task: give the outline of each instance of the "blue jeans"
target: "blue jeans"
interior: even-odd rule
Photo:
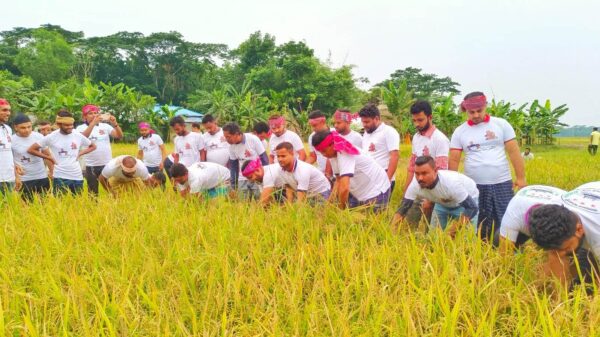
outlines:
[[[160,171],[159,166],[152,167],[146,166],[147,170],[148,170],[149,174],[152,174]]]
[[[69,192],[73,194],[80,194],[83,189],[83,180],[74,180],[59,178],[53,178],[53,193],[58,194],[64,192]]]
[[[446,207],[437,203],[436,203],[434,207],[433,213],[430,225],[431,229],[438,227],[445,231],[449,220],[456,220],[460,218],[464,211],[464,207],[461,206],[452,208]],[[476,234],[477,228],[478,214],[471,218],[471,223]]]

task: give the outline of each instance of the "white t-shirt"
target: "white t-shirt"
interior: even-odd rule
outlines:
[[[373,158],[384,170],[387,170],[390,158],[390,151],[399,151],[400,138],[399,133],[392,127],[382,122],[377,129],[371,133],[364,132],[362,140],[362,147],[363,151]],[[391,179],[395,181],[395,176]]]
[[[203,134],[205,146],[207,152],[206,161],[219,164],[225,167],[228,163],[229,157],[229,145],[224,136],[223,131],[220,127],[219,130],[212,136],[208,131]]]
[[[286,184],[282,177],[282,173],[283,171],[280,165],[275,163],[269,165],[263,166],[264,173],[263,177],[262,186],[264,188],[281,188]]]
[[[43,138],[42,138],[39,144],[42,148],[48,147],[57,163],[54,167],[54,178],[74,180],[83,180],[82,170],[77,159],[82,147],[86,147],[92,144],[91,140],[82,135],[79,131],[73,130],[70,134],[66,135],[61,133],[60,130],[56,130]]]
[[[479,192],[474,181],[465,175],[455,171],[439,170],[438,175],[439,180],[435,186],[431,189],[425,188],[421,188],[415,176],[406,191],[404,198],[412,200],[419,199],[425,199],[449,208],[455,208],[460,206],[460,203],[467,199],[469,195],[473,200],[478,200]]]
[[[371,157],[362,153],[355,155],[350,155],[342,152],[338,152],[336,157],[330,159],[331,166],[334,174],[341,176],[350,176],[350,192],[358,201],[365,201],[378,196],[379,194],[384,193],[391,187],[390,182],[384,169]]]
[[[12,130],[7,124],[2,124],[0,127],[0,182],[14,182],[16,178],[15,177],[15,172],[14,159],[12,149]]]
[[[349,130],[351,131],[346,135],[340,135],[347,140],[358,149],[362,149],[363,140],[363,136],[359,133],[353,130]]]
[[[308,140],[309,150],[312,154],[313,151],[316,155],[316,161],[318,169],[322,172],[325,172],[326,168],[327,158],[323,156],[320,152],[316,150],[312,144],[312,137],[314,136],[315,132],[313,132],[309,135]],[[330,131],[335,131],[335,129],[330,127]]]
[[[289,142],[292,144],[295,155],[299,151],[304,151],[304,145],[299,135],[292,131],[287,130],[279,137],[274,134],[271,135],[269,142],[270,150],[270,154],[274,156],[274,162],[277,163],[277,158],[276,154],[275,149],[279,144],[285,142]]]
[[[297,191],[306,192],[309,197],[314,196],[329,191],[331,187],[330,183],[323,173],[317,168],[305,162],[296,159],[294,170],[291,172],[283,170],[281,175],[286,185]]]
[[[238,181],[248,180],[241,173],[241,167],[244,161],[249,160],[254,160],[260,156],[261,154],[265,153],[265,149],[262,143],[258,137],[253,134],[249,133],[244,133],[242,140],[239,144],[230,144],[229,151],[229,160],[238,160],[239,164],[239,168]]]
[[[157,167],[161,165],[162,159],[162,152],[160,146],[164,144],[163,140],[159,135],[155,134],[151,134],[147,137],[140,137],[138,140],[138,147],[143,153],[143,160],[144,164],[148,167]]]
[[[409,170],[414,171],[414,162],[418,156],[432,156],[436,161],[436,166],[440,169],[448,169],[449,139],[440,131],[432,125],[430,130],[424,135],[419,132],[415,133],[412,140],[412,155],[409,166]]]
[[[14,159],[23,169],[24,173],[21,177],[21,181],[28,181],[47,178],[48,176],[44,162],[42,158],[29,154],[27,151],[31,145],[35,143],[39,144],[44,137],[40,134],[33,131],[29,137],[21,137],[15,134],[12,140],[12,148]]]
[[[516,136],[513,128],[506,120],[494,117],[490,117],[490,122],[484,122],[471,126],[466,122],[459,126],[454,132],[451,138],[450,148],[463,151],[465,155],[464,166],[464,173],[471,178],[478,184],[496,184],[511,180],[511,174],[507,157],[505,151],[505,143],[515,138]]]
[[[88,139],[97,146],[96,150],[84,156],[86,166],[105,166],[112,158],[112,153],[110,139],[110,135],[114,129],[110,124],[104,123],[98,123],[93,129]],[[81,133],[87,129],[88,125],[86,124],[82,124],[75,129]]]
[[[532,206],[551,204],[561,205],[562,201],[561,197],[566,191],[555,187],[539,185],[531,185],[519,190],[511,200],[508,205],[505,213],[502,219],[499,231],[501,236],[515,243],[520,232],[530,237],[529,225],[525,222],[526,216]]]
[[[136,158],[136,171],[133,177],[128,177],[123,174],[121,166],[121,163],[124,158],[128,156],[122,155],[117,157],[116,157],[107,163],[101,173],[104,177],[108,179],[113,177],[120,181],[126,182],[134,180],[136,178],[140,178],[145,181],[149,178],[149,174],[148,170],[142,161]]]
[[[578,214],[580,218],[585,231],[584,242],[584,247],[590,249],[593,253],[596,259],[600,259],[600,181],[596,182],[590,183],[583,185],[572,191],[563,194],[562,200],[565,207]]]
[[[201,161],[200,151],[205,148],[204,141],[202,134],[194,132],[190,132],[185,136],[176,136],[174,140],[175,148],[175,152],[179,153],[179,162],[187,167],[188,167],[197,162]]]
[[[211,162],[199,162],[188,167],[188,181],[184,184],[177,184],[179,190],[184,190],[189,187],[192,194],[197,193],[224,185],[229,185],[230,173],[229,169],[219,164]]]

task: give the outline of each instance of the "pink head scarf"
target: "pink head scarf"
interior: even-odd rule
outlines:
[[[275,128],[282,126],[285,122],[285,118],[283,117],[279,117],[274,119],[269,119],[268,123],[270,128],[272,129]]]
[[[0,98],[0,105],[10,105],[8,101],[9,100],[3,99],[5,98]]]
[[[325,150],[329,146],[332,144],[335,151],[339,152],[343,152],[352,155],[357,155],[361,152],[357,149],[348,141],[336,132],[332,131],[322,142],[315,147],[315,149],[321,152]]]
[[[354,114],[350,112],[346,112],[338,110],[337,109],[333,116],[334,120],[340,121],[351,122],[358,117],[357,114]]]
[[[242,172],[242,175],[247,178],[249,177],[261,167],[262,167],[262,164],[260,158],[256,158],[256,159],[249,162],[246,166]]]
[[[100,108],[98,106],[90,104],[88,104],[82,107],[82,112],[83,116],[84,116],[91,112],[99,112],[100,110]]]
[[[463,101],[460,106],[462,111],[465,112],[468,110],[477,110],[482,108],[486,106],[487,104],[487,100],[485,95],[480,95],[482,96],[477,96],[473,97],[463,100]]]

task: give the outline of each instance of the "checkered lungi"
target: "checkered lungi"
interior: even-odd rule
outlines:
[[[366,205],[371,206],[374,213],[378,213],[383,211],[387,208],[390,198],[391,188],[387,188],[389,189],[385,192],[381,193],[377,196],[367,200],[360,201],[354,197],[350,194],[348,202],[349,208],[353,208]]]
[[[513,196],[513,185],[512,180],[508,180],[508,181],[496,184],[483,185],[477,184],[477,187],[479,191],[479,227],[480,237],[486,241],[493,236],[494,230],[495,228],[499,228],[502,219],[509,203]]]

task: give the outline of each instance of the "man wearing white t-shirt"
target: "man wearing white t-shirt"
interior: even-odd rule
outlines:
[[[203,117],[202,121],[202,125],[205,131],[203,135],[206,149],[206,161],[218,164],[224,166],[228,166],[229,156],[229,144],[226,140],[223,134],[223,130],[218,125],[215,119],[212,115],[208,114]]]
[[[328,200],[331,190],[331,184],[324,174],[319,169],[308,163],[297,159],[294,154],[293,145],[288,142],[282,142],[275,149],[278,162],[282,169],[281,176],[285,183],[287,195],[286,200],[291,202],[294,198],[294,193],[296,201],[302,202],[308,199],[312,201],[321,202]]]
[[[257,159],[244,161],[241,167],[241,173],[247,180],[260,185],[261,187],[259,202],[265,206],[272,202],[274,192],[285,188],[285,182],[282,176],[282,168],[278,163],[274,164],[264,165],[260,159],[261,158],[255,158]]]
[[[114,116],[104,114],[100,114],[100,109],[97,105],[88,104],[82,107],[82,115],[84,120],[84,124],[78,126],[76,130],[89,139],[97,146],[96,150],[83,157],[85,162],[85,177],[88,187],[88,192],[94,195],[98,195],[98,178],[104,167],[112,158],[111,141],[111,137],[114,139],[122,139],[123,133]]]
[[[534,209],[529,218],[529,228],[532,240],[543,249],[547,251],[547,261],[544,269],[546,274],[556,276],[565,284],[578,277],[578,267],[584,277],[592,273],[596,276],[598,271],[590,272],[600,259],[600,203],[600,182],[594,182],[583,185],[572,191],[563,194],[562,199],[563,205],[544,205]],[[578,263],[571,260],[575,252]]]
[[[430,156],[434,158],[437,169],[444,170],[448,168],[449,139],[432,124],[432,108],[429,102],[422,100],[414,102],[410,109],[413,125],[417,131],[414,135],[412,141],[411,152],[412,152],[407,169],[407,178],[404,187],[404,192],[413,180],[416,158],[420,156]],[[430,221],[433,209],[433,204],[427,200],[420,200],[414,203],[408,219],[418,224],[423,214],[429,222]]]
[[[260,196],[260,187],[252,181],[249,180],[241,174],[241,166],[244,161],[252,161],[258,158],[263,165],[268,165],[268,158],[262,143],[258,137],[250,133],[242,133],[238,124],[231,122],[223,126],[223,134],[227,141],[230,145],[229,150],[229,162],[228,166],[231,173],[231,181],[232,189],[241,195],[244,199],[258,199]]]
[[[0,196],[12,191],[15,187],[16,180],[17,176],[15,172],[16,167],[14,161],[12,149],[12,129],[7,125],[11,111],[11,107],[8,101],[2,98],[0,101]]]
[[[197,162],[206,161],[206,154],[204,140],[200,133],[187,131],[185,120],[180,116],[174,116],[170,122],[170,126],[176,135],[177,135],[174,140],[175,152],[173,153],[174,163],[181,163],[188,167]]]
[[[13,124],[15,128],[15,134],[12,140],[12,149],[15,160],[23,169],[23,173],[20,178],[22,183],[21,193],[23,198],[29,201],[33,199],[34,194],[44,194],[50,191],[50,184],[49,177],[52,177],[54,168],[52,163],[48,161],[48,171],[43,159],[29,154],[28,150],[33,144],[42,140],[43,136],[37,132],[33,132],[32,122],[27,115],[19,115],[14,118]],[[50,155],[49,149],[44,149],[43,153]]]
[[[352,144],[358,149],[362,149],[362,139],[363,139],[361,134],[351,129],[351,126],[354,120],[358,118],[358,114],[352,114],[349,110],[343,109],[337,109],[333,116],[334,124],[335,131]]]
[[[477,203],[479,192],[474,181],[468,177],[455,171],[438,170],[434,159],[430,156],[419,156],[415,161],[414,177],[405,194],[402,203],[392,221],[392,229],[396,231],[397,226],[404,218],[415,200],[420,199],[430,200],[435,203],[434,212],[431,223],[431,228],[439,228],[445,230],[450,219],[458,220],[459,225],[471,224],[475,232],[477,224],[478,207]],[[457,228],[457,223],[448,231],[453,237]]]
[[[270,138],[271,134],[270,129],[267,123],[260,121],[255,124],[253,128],[253,134],[258,137],[261,141],[266,151],[268,152],[269,147],[268,142],[269,137]]]
[[[161,137],[152,130],[150,124],[146,122],[139,122],[138,127],[141,136],[138,139],[138,151],[137,158],[142,160],[148,171],[151,174],[162,171],[164,167],[164,162],[167,156],[164,143]]]
[[[197,195],[201,197],[211,198],[215,198],[219,196],[227,196],[230,189],[230,172],[228,168],[219,164],[211,162],[198,162],[186,168],[183,164],[174,164],[171,168],[171,176],[176,183],[181,195],[184,197],[191,195]]]
[[[392,127],[382,122],[380,116],[380,112],[375,104],[368,104],[359,111],[359,115],[365,131],[363,135],[362,146],[363,151],[373,158],[386,172],[391,184],[392,193],[395,185],[395,175],[399,159],[399,155],[400,137],[398,132]]]
[[[145,186],[144,185],[151,177],[148,170],[142,161],[126,154],[116,157],[107,163],[101,173],[99,180],[103,187],[114,196],[116,196],[124,192],[139,192],[143,190]]]
[[[54,164],[53,185],[53,189],[55,193],[67,191],[74,194],[80,193],[83,188],[83,175],[78,161],[79,157],[96,150],[96,145],[86,137],[74,129],[74,119],[69,112],[63,110],[58,113],[56,123],[59,129],[54,131],[49,135],[36,142],[28,149],[28,153],[47,160]],[[40,150],[46,148],[50,149],[51,155],[47,155]]]
[[[326,157],[330,160],[333,173],[337,176],[332,190],[336,192],[331,194],[330,200],[337,199],[340,208],[366,206],[372,207],[374,212],[383,211],[388,204],[390,193],[390,183],[389,178],[384,169],[371,157],[363,153],[335,131],[323,131],[315,134],[312,140],[312,145]]]
[[[457,171],[462,153],[465,153],[464,168],[464,173],[475,181],[480,192],[479,202],[480,237],[487,242],[499,226],[508,204],[513,195],[513,184],[508,160],[506,154],[507,152],[516,174],[515,187],[521,188],[526,186],[524,163],[520,153],[514,130],[506,120],[490,116],[486,111],[487,101],[485,95],[480,92],[474,92],[465,96],[460,108],[467,113],[468,120],[457,128],[452,135],[450,145],[449,170]]]
[[[531,235],[529,229],[528,220],[532,211],[539,206],[550,204],[562,205],[562,195],[567,192],[555,187],[539,185],[532,185],[519,190],[511,200],[502,219],[500,227],[496,232],[494,245],[499,245],[503,250],[512,251],[512,248],[518,248],[530,239]]]
[[[328,177],[332,177],[331,167],[327,159],[320,152],[316,151],[312,145],[312,138],[315,133],[320,131],[324,131],[331,130],[327,124],[326,117],[323,113],[317,110],[310,113],[308,117],[309,119],[309,124],[313,131],[308,138],[309,151],[309,155],[306,159],[306,163],[311,164],[317,163],[318,169],[322,172]]]
[[[271,163],[276,163],[276,157],[274,154],[274,150],[277,145],[283,142],[289,142],[294,145],[294,150],[297,154],[300,160],[305,161],[306,159],[306,154],[305,150],[304,145],[299,135],[292,131],[286,129],[286,121],[284,117],[278,115],[274,115],[269,118],[268,123],[272,134],[269,140],[270,151],[269,158]]]

